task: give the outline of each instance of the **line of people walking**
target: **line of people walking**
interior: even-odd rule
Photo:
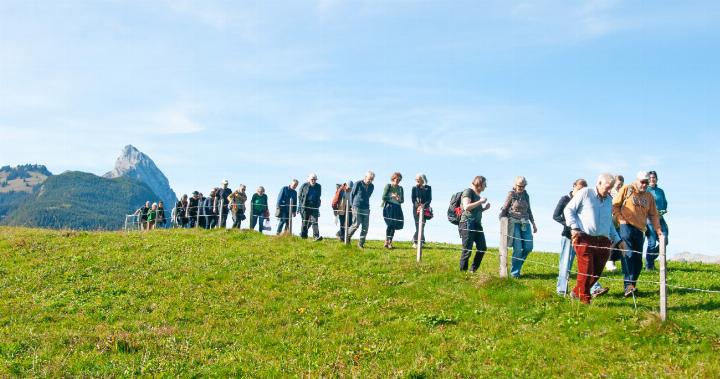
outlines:
[[[592,188],[584,178],[574,180],[569,193],[560,198],[552,218],[562,225],[558,275],[556,289],[559,295],[569,295],[587,303],[593,298],[606,294],[610,289],[601,285],[598,280],[605,268],[615,269],[614,261],[621,261],[624,278],[624,296],[634,296],[642,267],[642,250],[647,236],[646,269],[653,270],[661,236],[667,245],[668,227],[663,217],[667,212],[667,202],[664,191],[657,186],[657,173],[640,171],[631,184],[625,185],[622,175],[601,174]],[[225,227],[228,215],[232,217],[232,228],[239,228],[246,217],[247,187],[241,184],[234,192],[228,188],[228,181],[224,180],[221,187],[213,188],[208,197],[195,190],[190,198],[184,194],[173,209],[172,219],[177,227],[198,227],[202,228]],[[481,215],[490,208],[489,200],[481,195],[488,187],[487,178],[477,175],[468,188],[452,196],[448,209],[448,220],[457,226],[462,245],[459,270],[475,272],[479,269],[487,248]],[[276,202],[274,215],[278,222],[276,234],[288,233],[290,220],[300,214],[300,238],[307,239],[311,229],[313,241],[322,241],[319,228],[322,188],[315,173],[311,173],[301,186],[296,178],[281,189]],[[523,266],[533,248],[533,235],[538,231],[532,211],[525,177],[517,176],[500,209],[499,216],[507,220],[506,236],[512,251],[510,276],[520,279]],[[370,222],[370,200],[374,192],[375,173],[368,170],[362,180],[345,182],[337,185],[330,205],[339,228],[335,236],[347,243],[359,229],[358,247],[364,249]],[[392,250],[395,232],[404,228],[403,204],[405,200],[401,173],[394,172],[383,189],[381,197],[382,214],[386,225],[384,248]],[[418,173],[411,194],[414,224],[413,247],[425,243],[424,222],[433,218],[432,191],[425,174]],[[249,216],[251,229],[268,232],[270,217],[268,199],[264,187],[259,186],[250,199]],[[166,223],[163,203],[147,203],[135,212],[144,231]],[[575,257],[578,262],[578,275],[575,288],[568,293],[569,276]]]

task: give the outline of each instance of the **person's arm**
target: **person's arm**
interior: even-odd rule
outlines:
[[[381,196],[383,203],[384,203],[391,200],[392,198],[390,194],[390,184],[386,184],[383,190],[382,196]]]
[[[503,205],[500,211],[500,217],[508,217],[508,210],[512,201],[513,191],[510,191],[507,196]]]
[[[482,207],[485,202],[486,204],[487,200],[486,198],[480,197],[480,199],[474,202],[471,202],[471,200],[470,196],[463,196],[461,203],[462,203],[463,209],[469,212],[474,210],[475,208]],[[487,209],[488,207],[484,208]]]
[[[285,196],[286,187],[283,187],[279,194],[277,198],[276,207],[282,211],[281,205],[282,207],[283,199]]]
[[[537,233],[537,227],[535,223],[531,208],[529,196],[529,194],[525,191],[526,200],[528,205],[528,217],[530,222],[531,222],[533,229],[533,233]]]
[[[430,186],[426,186],[427,192],[426,190],[427,196],[427,198],[425,203],[423,204],[426,206],[430,206],[430,204],[432,200],[432,190]]]
[[[648,216],[659,238],[663,234],[659,219],[659,215],[655,201],[653,195],[648,196],[651,200],[648,212]]]
[[[553,214],[553,219],[557,222],[564,226],[566,226],[565,222],[564,211],[565,207],[568,203],[570,199],[570,198],[563,196],[557,204]]]
[[[418,195],[417,197],[418,188],[417,186],[413,186],[411,192],[411,199],[413,206],[419,208],[420,206],[420,202],[418,202]]]
[[[572,197],[564,208],[563,213],[565,220],[565,225],[571,228],[571,236],[574,237],[582,232],[582,224],[579,217],[579,212],[582,201],[588,192],[585,190],[576,193],[575,196]]]
[[[400,186],[399,189],[399,197],[398,202],[401,204],[405,203],[404,202],[404,191],[403,187]]]

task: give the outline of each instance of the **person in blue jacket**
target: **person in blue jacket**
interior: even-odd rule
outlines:
[[[665,244],[667,247],[668,241],[669,229],[664,217],[667,212],[667,200],[664,192],[661,188],[657,186],[658,179],[656,171],[648,171],[649,185],[647,191],[652,194],[655,200],[657,209],[659,216],[661,229],[662,233],[665,237]],[[655,261],[659,254],[659,242],[657,233],[649,219],[648,221],[646,233],[647,239],[646,260],[646,264],[645,268],[648,270],[655,270]]]
[[[278,223],[277,234],[288,231],[289,224],[289,220],[291,217],[295,217],[297,210],[297,194],[296,189],[299,183],[298,179],[293,179],[289,185],[282,188],[278,197],[276,207],[277,207],[276,214],[278,218]],[[292,201],[292,208],[289,206]]]

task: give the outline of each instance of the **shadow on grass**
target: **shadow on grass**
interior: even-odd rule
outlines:
[[[667,307],[669,311],[678,311],[682,312],[697,311],[712,311],[720,309],[720,301],[708,301],[710,302],[699,303],[687,305],[680,305]]]

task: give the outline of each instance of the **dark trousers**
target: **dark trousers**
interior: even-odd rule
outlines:
[[[236,228],[239,229],[241,228],[241,224],[242,218],[244,215],[245,214],[241,211],[239,210],[233,213],[233,221],[232,228]]]
[[[278,235],[289,230],[289,220],[291,216],[287,214],[280,214],[282,215],[278,218],[278,222],[277,233]]]
[[[222,213],[219,217],[219,227],[222,228],[226,228],[227,219],[229,211],[230,210],[224,209],[223,208]]]
[[[622,256],[622,269],[624,276],[624,287],[627,288],[627,286],[631,284],[635,287],[642,268],[642,252],[644,241],[644,235],[642,231],[635,227],[629,224],[620,224],[620,237],[625,242],[627,250]]]
[[[304,239],[308,237],[308,230],[312,225],[313,233],[313,237],[317,239],[320,236],[318,224],[318,218],[317,213],[308,211],[301,214],[302,221],[300,237]]]
[[[392,227],[388,226],[387,225],[386,232],[386,240],[391,241],[393,240],[396,229]]]
[[[475,272],[479,267],[487,249],[485,237],[482,226],[470,221],[459,223],[459,231],[462,241],[462,251],[460,259],[460,270],[465,272],[468,268],[468,264],[472,251],[473,244],[475,245],[476,251],[471,267],[471,271]]]
[[[413,212],[414,216],[415,232],[413,236],[413,243],[417,243],[418,236],[419,230],[419,216],[417,212]],[[422,235],[421,242],[424,243],[425,241],[425,228],[426,220],[424,220],[422,227]]]
[[[576,253],[578,268],[578,272],[576,285],[573,291],[580,300],[585,303],[590,303],[591,299],[591,289],[598,280],[610,255],[610,250],[611,242],[607,237],[597,236],[590,236],[586,234],[582,234],[573,239],[573,247]]]
[[[655,265],[655,261],[658,257],[660,248],[659,239],[656,231],[651,223],[647,223],[647,230],[646,234],[647,238],[646,263],[646,268],[650,269],[654,269]],[[662,216],[660,219],[660,223],[662,232],[665,237],[665,244],[667,247],[668,241],[668,236],[669,232],[667,224]]]

